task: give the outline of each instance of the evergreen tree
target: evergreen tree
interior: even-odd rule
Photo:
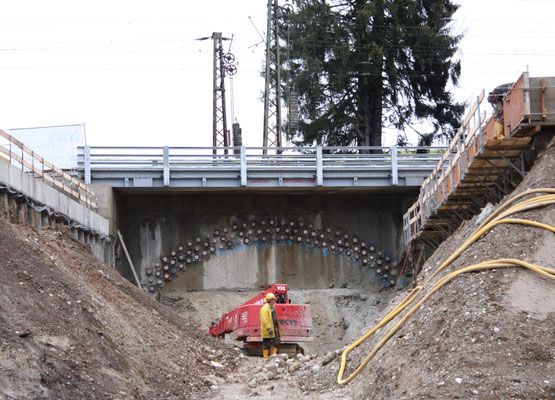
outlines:
[[[419,132],[419,145],[430,145],[437,135],[453,136],[464,108],[463,104],[456,104],[447,88],[451,81],[456,86],[460,73],[460,62],[453,60],[460,37],[452,34],[449,26],[453,15],[458,7],[449,0],[296,0],[294,11],[283,16],[287,26],[281,29],[282,39],[287,39],[286,50],[290,55],[283,60],[284,77],[290,76],[290,83],[299,97],[300,109],[299,133],[295,139],[296,144],[308,145],[319,144],[335,146],[357,145],[362,146],[381,146],[382,126],[392,126],[403,132],[415,123],[428,121],[429,132]],[[404,144],[406,136],[402,134],[398,137],[399,144]]]

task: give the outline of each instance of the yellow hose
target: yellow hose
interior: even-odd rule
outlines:
[[[555,203],[555,195],[543,195],[522,202],[504,211],[510,204],[524,196],[535,193],[555,193],[555,189],[546,188],[526,191],[508,200],[483,222],[475,232],[441,265],[437,269],[423,284],[412,289],[404,299],[382,319],[380,323],[350,346],[342,353],[342,359],[337,381],[341,385],[347,384],[357,376],[377,352],[420,306],[435,292],[456,277],[464,273],[488,269],[511,267],[521,267],[529,269],[551,280],[555,280],[555,270],[548,268],[527,263],[521,260],[513,259],[505,259],[491,260],[459,269],[438,280],[424,297],[416,303],[388,333],[377,343],[373,349],[349,377],[343,379],[348,353],[358,346],[378,330],[387,324],[414,302],[419,295],[434,276],[450,264],[464,251],[484,234],[498,224],[507,223],[519,223],[543,228],[555,233],[555,227],[538,222],[524,219],[509,219],[504,217],[514,213],[544,206]]]
[[[508,205],[521,198],[528,195],[538,193],[551,193],[555,194],[555,189],[547,188],[541,188],[537,189],[533,189],[525,191],[508,199],[507,201],[498,207],[498,209],[488,216],[488,218],[483,222],[482,226],[486,224],[498,214],[504,210]]]
[[[496,260],[492,260],[466,267],[453,272],[440,279],[425,296],[414,305],[393,328],[389,331],[385,337],[380,340],[369,354],[349,377],[343,380],[343,376],[345,367],[347,354],[388,322],[414,301],[415,297],[402,307],[398,306],[383,319],[378,325],[343,352],[342,357],[342,362],[338,377],[338,384],[347,384],[357,376],[378,351],[399,329],[414,312],[434,293],[454,278],[464,273],[482,270],[506,267],[517,267],[519,266],[530,269],[552,280],[555,280],[555,270],[527,263],[520,260],[512,259],[500,259]]]
[[[485,233],[495,226],[499,220],[508,215],[521,211],[525,211],[534,208],[542,207],[551,204],[555,204],[555,195],[548,195],[544,196],[540,196],[520,203],[516,206],[514,206],[503,212],[495,218],[486,220],[480,226],[443,264],[439,266],[433,274],[426,280],[424,284],[428,283],[441,271],[453,262],[463,252],[467,249]],[[527,221],[524,223],[531,225],[535,225],[535,221],[523,220],[519,221]],[[508,204],[506,203],[502,207]]]

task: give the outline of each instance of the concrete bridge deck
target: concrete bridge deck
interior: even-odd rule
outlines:
[[[173,188],[177,189],[252,188],[303,188],[307,189],[328,188],[371,188],[404,187],[416,189],[433,170],[445,148],[438,147],[329,147],[281,148],[277,150],[258,147],[231,147],[225,152],[220,148],[202,147],[99,147],[84,146],[79,148],[78,174],[86,183],[107,184],[115,188]]]

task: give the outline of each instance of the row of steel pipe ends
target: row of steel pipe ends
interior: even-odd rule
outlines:
[[[265,245],[275,243],[303,245],[307,247],[317,248],[327,255],[333,254],[350,259],[370,268],[387,285],[394,285],[397,272],[397,262],[392,259],[389,253],[376,247],[372,241],[361,240],[358,236],[330,226],[319,228],[312,223],[297,219],[278,217],[257,218],[253,217],[244,220],[233,220],[229,227],[218,227],[210,232],[194,237],[179,245],[167,255],[163,255],[153,266],[146,269],[148,284],[146,291],[154,293],[160,288],[188,266],[206,259],[216,253],[232,249],[238,246]]]

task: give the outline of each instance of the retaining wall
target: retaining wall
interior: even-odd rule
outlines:
[[[313,224],[315,230],[331,227],[370,243],[388,252],[392,259],[400,257],[401,245],[402,213],[415,199],[415,194],[397,193],[362,194],[235,194],[216,193],[212,194],[168,195],[117,195],[118,224],[143,284],[148,284],[147,269],[153,269],[162,256],[169,254],[180,246],[187,247],[187,242],[213,235],[214,230],[227,230],[231,233],[233,224],[238,222],[268,220],[272,218]],[[204,259],[187,265],[163,287],[170,289],[179,287],[188,290],[229,289],[247,287],[251,288],[279,282],[287,283],[293,288],[321,288],[346,284],[350,286],[364,286],[374,278],[368,267],[361,266],[360,260],[323,252],[321,248],[303,243],[292,243],[288,240],[268,240],[268,243],[234,244],[231,248],[219,249]],[[132,274],[123,252],[119,252],[115,267],[133,282]]]
[[[93,253],[100,259],[109,264],[113,264],[113,252],[109,237],[109,225],[107,219],[73,200],[29,174],[0,159],[0,184],[5,188],[0,194],[0,211],[14,223],[25,223],[33,225],[39,228],[54,223],[64,223],[70,225],[74,237],[82,242],[89,244]]]

